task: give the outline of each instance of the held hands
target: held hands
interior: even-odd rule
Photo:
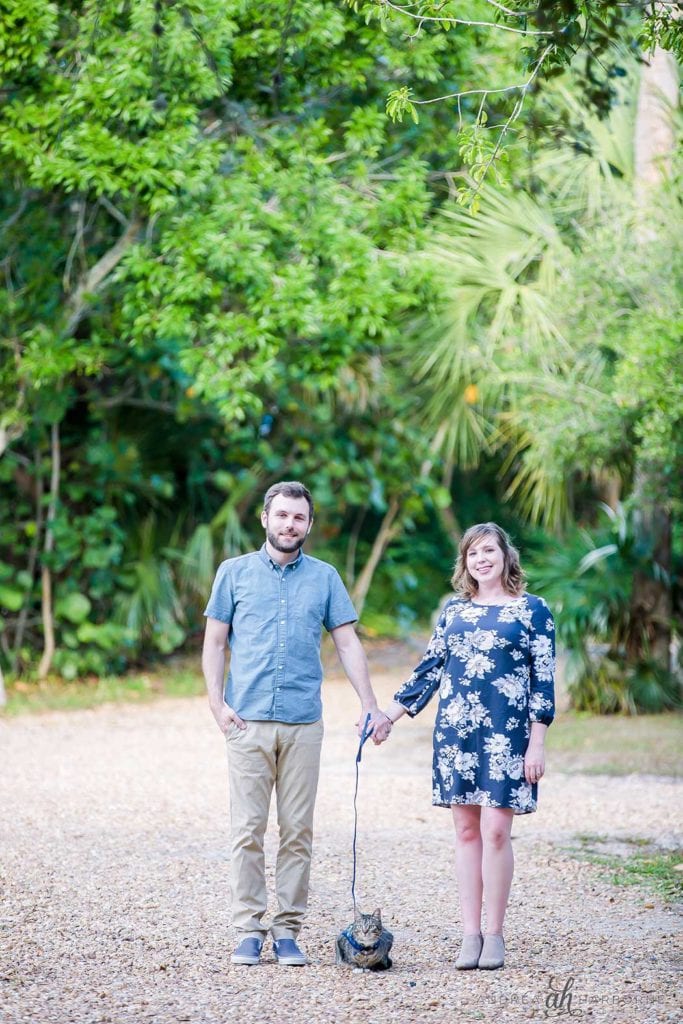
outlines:
[[[368,714],[370,714],[370,721],[368,724],[368,732],[371,736],[372,740],[375,745],[379,745],[387,739],[391,731],[392,723],[386,714],[377,708],[372,709],[368,708],[363,708],[360,718],[356,723],[358,737],[362,736],[363,727]]]

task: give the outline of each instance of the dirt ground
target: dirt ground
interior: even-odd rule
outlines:
[[[506,929],[507,963],[501,972],[457,972],[454,967],[460,934],[450,813],[430,804],[431,722],[428,711],[414,721],[402,720],[383,748],[365,747],[361,770],[358,896],[364,909],[381,905],[385,922],[394,934],[394,967],[384,975],[364,974],[334,965],[334,937],[352,919],[350,898],[356,699],[348,683],[334,678],[324,687],[326,734],[316,821],[316,841],[309,916],[300,940],[313,962],[306,969],[276,966],[268,944],[259,968],[231,967],[230,899],[228,881],[228,803],[224,743],[202,699],[164,700],[143,706],[115,705],[94,710],[26,716],[0,722],[0,1023],[5,1024],[91,1024],[260,1022],[406,1022],[509,1021],[580,1016],[599,1022],[680,1021],[681,912],[643,889],[612,886],[595,865],[577,859],[570,849],[585,834],[621,841],[634,837],[680,848],[683,823],[680,781],[643,775],[612,777],[553,772],[552,760],[542,786],[538,813],[517,819],[513,830],[516,872]],[[394,691],[397,676],[385,671],[373,680],[383,700]],[[277,838],[273,823],[266,838],[270,883]]]

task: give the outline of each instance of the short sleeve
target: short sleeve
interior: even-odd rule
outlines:
[[[211,618],[228,624],[232,623],[234,611],[234,594],[232,577],[229,562],[227,561],[220,565],[215,577],[209,601],[204,612],[205,617]]]
[[[357,621],[358,615],[338,572],[332,568],[329,579],[327,600],[323,624],[326,630],[331,631],[339,626]]]
[[[530,655],[531,659],[530,676],[529,721],[549,725],[553,722],[555,710],[554,689],[555,665],[555,630],[553,617],[545,600],[538,598],[532,612],[530,636]]]

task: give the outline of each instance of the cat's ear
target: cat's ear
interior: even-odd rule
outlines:
[[[381,908],[377,908],[374,913],[373,916],[380,920],[381,920]]]

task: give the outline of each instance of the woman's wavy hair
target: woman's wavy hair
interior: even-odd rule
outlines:
[[[474,525],[467,530],[460,541],[458,554],[451,582],[454,589],[460,596],[472,598],[478,593],[478,583],[467,570],[467,553],[472,545],[486,535],[494,535],[502,551],[504,562],[501,583],[504,589],[513,596],[520,596],[525,590],[525,575],[520,564],[519,554],[505,531],[495,523],[488,522]]]

